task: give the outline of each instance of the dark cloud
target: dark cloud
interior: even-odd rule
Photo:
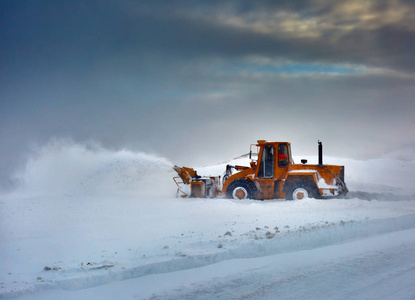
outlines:
[[[313,154],[317,139],[323,140],[330,155],[364,158],[382,155],[399,147],[413,144],[414,80],[414,4],[409,1],[209,1],[43,1],[2,1],[0,9],[0,65],[0,125],[1,183],[10,184],[9,174],[22,164],[31,144],[44,144],[52,137],[68,137],[80,142],[96,140],[106,147],[123,148],[158,153],[180,164],[203,164],[226,159],[248,151],[248,145],[260,138],[291,140],[297,154]]]
[[[178,1],[137,2],[121,1],[117,3],[65,1],[59,3],[43,1],[30,4],[30,0],[3,11],[5,39],[7,43],[6,57],[17,57],[24,62],[52,63],[57,67],[76,63],[88,68],[93,63],[110,57],[128,55],[149,55],[172,56],[184,59],[199,59],[212,56],[230,58],[249,55],[261,55],[296,60],[336,63],[348,63],[367,64],[379,67],[408,69],[408,61],[412,63],[414,25],[411,10],[405,14],[403,4],[391,6],[391,1],[380,1],[370,5],[366,2],[352,1],[341,2],[301,1],[260,1],[256,3],[240,1],[215,1],[205,4],[189,1]],[[394,15],[388,21],[388,14],[403,14],[401,19]],[[357,8],[348,10],[347,3]],[[365,20],[372,17],[372,21]]]

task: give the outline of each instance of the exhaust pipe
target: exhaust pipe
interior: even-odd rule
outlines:
[[[322,141],[321,143],[318,139],[318,162],[319,166],[322,166],[323,164],[323,150]]]

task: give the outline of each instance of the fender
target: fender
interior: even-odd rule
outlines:
[[[234,180],[242,178],[255,173],[253,169],[254,168],[248,168],[246,169],[245,169],[240,172],[236,173],[231,176],[223,183],[222,190],[222,194],[225,194],[226,196],[226,191],[228,187]]]
[[[287,177],[284,184],[283,191],[285,193],[288,186],[294,181],[300,179],[306,180],[313,184],[318,188],[317,183],[319,180],[318,172],[313,170],[305,170],[305,172],[299,171],[292,171],[287,174]]]

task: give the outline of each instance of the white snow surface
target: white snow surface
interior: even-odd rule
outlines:
[[[22,185],[14,191],[0,196],[0,298],[29,299],[326,299],[415,299],[415,194],[415,162],[381,159],[365,161],[327,157],[323,163],[345,165],[345,177],[350,193],[346,198],[326,200],[307,199],[294,201],[276,200],[263,201],[223,199],[175,198],[176,187],[172,179],[175,175],[170,162],[157,156],[127,151],[114,151],[95,146],[56,141],[40,149],[29,159],[25,169],[17,176]],[[230,161],[196,169],[200,175],[223,175],[226,164],[249,165],[249,158],[240,157]],[[311,163],[316,163],[316,157],[297,157],[295,161],[305,158]]]

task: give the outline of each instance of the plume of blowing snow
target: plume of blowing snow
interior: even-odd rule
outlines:
[[[37,148],[29,158],[24,170],[16,175],[19,185],[16,192],[28,194],[40,194],[44,195],[55,194],[67,195],[88,194],[128,193],[143,197],[150,196],[171,196],[174,187],[159,183],[172,182],[172,164],[163,158],[139,152],[124,150],[115,151],[104,148],[95,143],[79,144],[66,140],[53,140],[44,146]]]

